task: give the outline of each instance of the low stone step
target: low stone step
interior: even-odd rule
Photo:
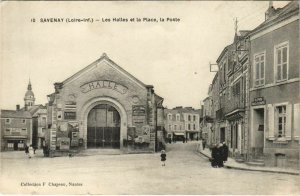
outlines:
[[[264,160],[262,159],[254,159],[250,162],[255,162],[264,163]]]
[[[265,163],[261,162],[255,162],[251,161],[253,162],[246,162],[247,165],[252,166],[265,166]]]
[[[244,159],[238,158],[234,160],[239,163],[244,163],[246,161]]]

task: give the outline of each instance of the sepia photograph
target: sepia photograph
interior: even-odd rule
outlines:
[[[300,100],[299,1],[1,1],[1,5],[0,122],[0,195],[14,195],[300,195]]]

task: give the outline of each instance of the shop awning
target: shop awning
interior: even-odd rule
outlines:
[[[27,139],[27,136],[17,136],[7,135],[3,137],[6,139]]]
[[[175,133],[174,131],[174,135],[181,136],[185,136],[185,134],[183,133]]]

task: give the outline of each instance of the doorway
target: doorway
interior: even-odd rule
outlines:
[[[118,111],[112,106],[108,104],[99,104],[92,108],[88,114],[87,131],[87,148],[107,148],[120,149],[120,115]]]
[[[220,130],[220,141],[221,143],[225,142],[225,127],[222,127]]]
[[[264,128],[265,130],[264,120],[265,116],[264,115],[264,108],[253,109],[253,124],[254,142],[254,146],[257,148],[261,148],[261,152],[264,146]]]

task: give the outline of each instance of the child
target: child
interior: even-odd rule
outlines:
[[[29,147],[29,159],[30,157],[31,159],[34,154],[34,150],[31,144]]]
[[[166,153],[165,150],[162,150],[161,152],[161,156],[162,166],[165,166],[166,157]]]
[[[24,147],[26,156],[30,157],[28,156],[30,156],[29,153],[29,148],[27,144],[25,144],[25,149]]]

